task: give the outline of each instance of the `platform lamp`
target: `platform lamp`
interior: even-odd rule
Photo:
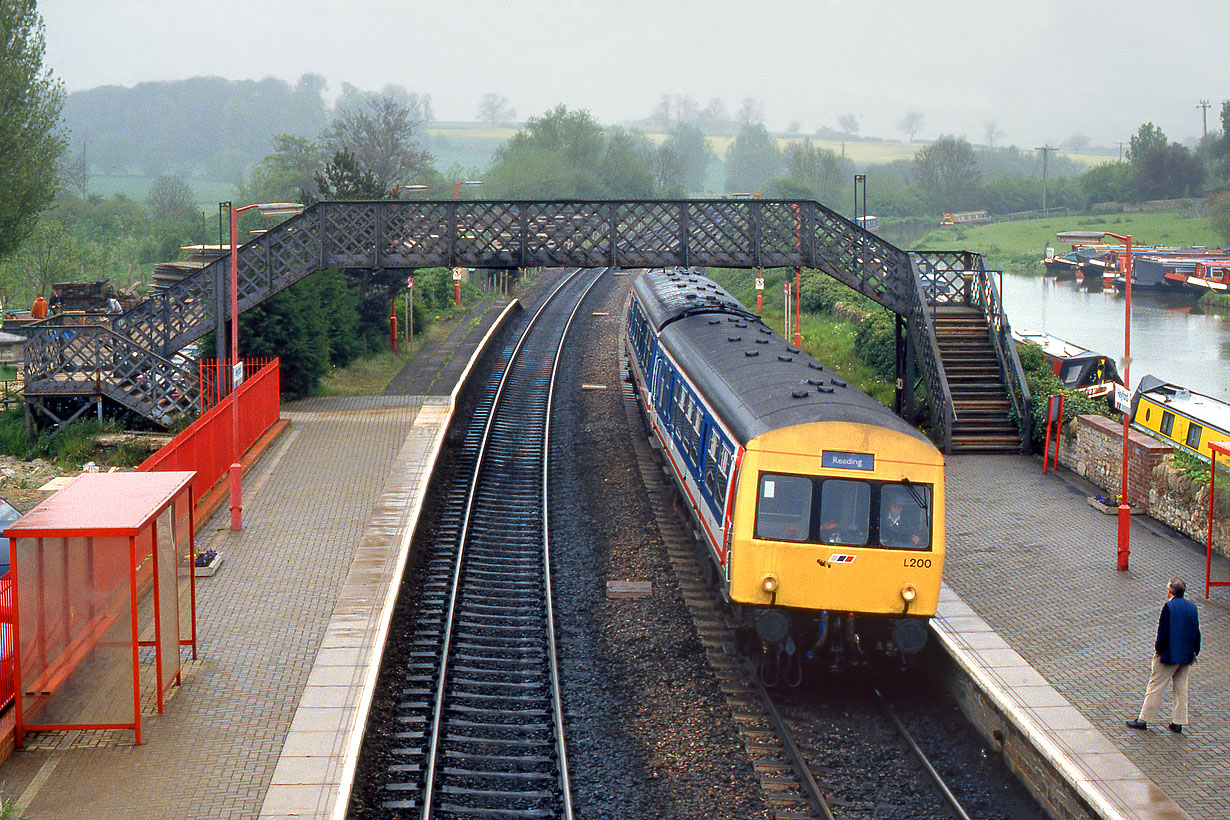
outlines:
[[[478,186],[484,183],[479,180],[457,181],[454,186],[454,201],[458,200],[460,187],[465,186]],[[454,299],[455,307],[459,307],[461,303],[460,300],[460,273],[454,277]]]
[[[257,208],[262,215],[270,217],[286,217],[301,214],[305,206],[298,203],[260,203],[237,208],[230,206],[231,250],[231,303],[230,307],[231,323],[230,335],[232,371],[231,405],[233,458],[229,473],[230,491],[231,530],[238,531],[242,529],[242,469],[240,464],[239,419],[236,391],[242,383],[244,376],[242,362],[239,357],[238,267],[237,219],[239,214]]]
[[[1132,275],[1132,236],[1100,231],[1072,231],[1058,233],[1057,237],[1061,242],[1092,244],[1101,243],[1107,236],[1125,244],[1125,263],[1124,267],[1125,287],[1124,352],[1122,372],[1125,389],[1130,391],[1130,338]],[[1121,489],[1120,503],[1118,507],[1118,540],[1117,569],[1123,571],[1128,569],[1130,550],[1130,516],[1131,510],[1127,497],[1128,478],[1130,403],[1123,410]]]
[[[419,191],[426,190],[430,187],[426,184],[416,183],[405,184],[394,186],[389,193],[390,198],[397,199],[398,192],[403,190],[414,191]]]

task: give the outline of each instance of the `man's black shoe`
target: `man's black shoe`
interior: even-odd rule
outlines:
[[[1138,718],[1126,722],[1126,725],[1130,728],[1141,730],[1147,730],[1147,722]]]
[[[1182,725],[1173,723],[1170,723],[1168,728],[1175,733],[1182,733]]]

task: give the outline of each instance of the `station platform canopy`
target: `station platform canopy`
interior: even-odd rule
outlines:
[[[189,647],[195,659],[196,645],[192,471],[83,474],[2,531],[9,542],[13,601],[17,745],[27,732],[41,730],[133,728],[137,745],[141,744],[141,698],[144,679],[153,679],[160,713],[168,687],[180,683],[181,647]]]

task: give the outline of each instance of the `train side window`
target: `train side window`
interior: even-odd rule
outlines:
[[[871,486],[866,482],[840,479],[829,479],[822,482],[820,513],[820,540],[824,543],[848,545],[862,545],[867,543],[869,531]]]
[[[882,546],[897,548],[927,550],[930,545],[930,518],[929,514],[930,498],[929,488],[924,486],[897,484],[884,484],[880,491],[879,520],[879,539]]]
[[[1174,414],[1168,411],[1163,411],[1162,418],[1159,427],[1159,432],[1164,435],[1171,436],[1173,431],[1174,419]]]
[[[811,524],[812,494],[813,488],[811,478],[776,474],[762,474],[759,483],[756,520],[756,538],[800,542],[808,541]]]
[[[1188,447],[1198,451],[1203,431],[1202,426],[1193,422],[1189,424],[1186,439],[1186,443]]]

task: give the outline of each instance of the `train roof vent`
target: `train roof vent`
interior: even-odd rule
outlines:
[[[793,356],[778,354],[778,360],[784,362],[789,362],[793,361]]]
[[[771,334],[774,332],[766,326],[760,326],[759,331],[763,334]]]
[[[791,345],[787,345],[786,349],[788,353],[793,354],[798,354],[801,352],[800,349]]]
[[[765,344],[765,345],[769,344],[770,340],[758,338],[753,341],[758,344]]]
[[[760,355],[760,352],[756,350],[745,350],[745,357],[755,357]]]
[[[807,379],[806,383],[816,387],[825,386],[825,379]]]
[[[684,299],[697,299],[697,294],[693,292],[689,292],[684,294]]]
[[[738,342],[742,340],[742,336],[729,336],[728,339],[729,342]]]
[[[807,364],[809,368],[820,371],[824,371],[825,367],[817,362],[813,361],[809,361]]]
[[[849,384],[844,380],[834,376],[830,378],[832,383],[833,384],[838,387],[845,387]]]
[[[736,322],[735,325],[738,328],[746,328],[748,324],[741,322]]]
[[[792,398],[799,399],[806,398],[809,394],[808,390],[801,389],[797,389],[792,391]]]
[[[713,325],[720,324],[720,320],[716,319],[710,319],[708,322],[709,325]]]

